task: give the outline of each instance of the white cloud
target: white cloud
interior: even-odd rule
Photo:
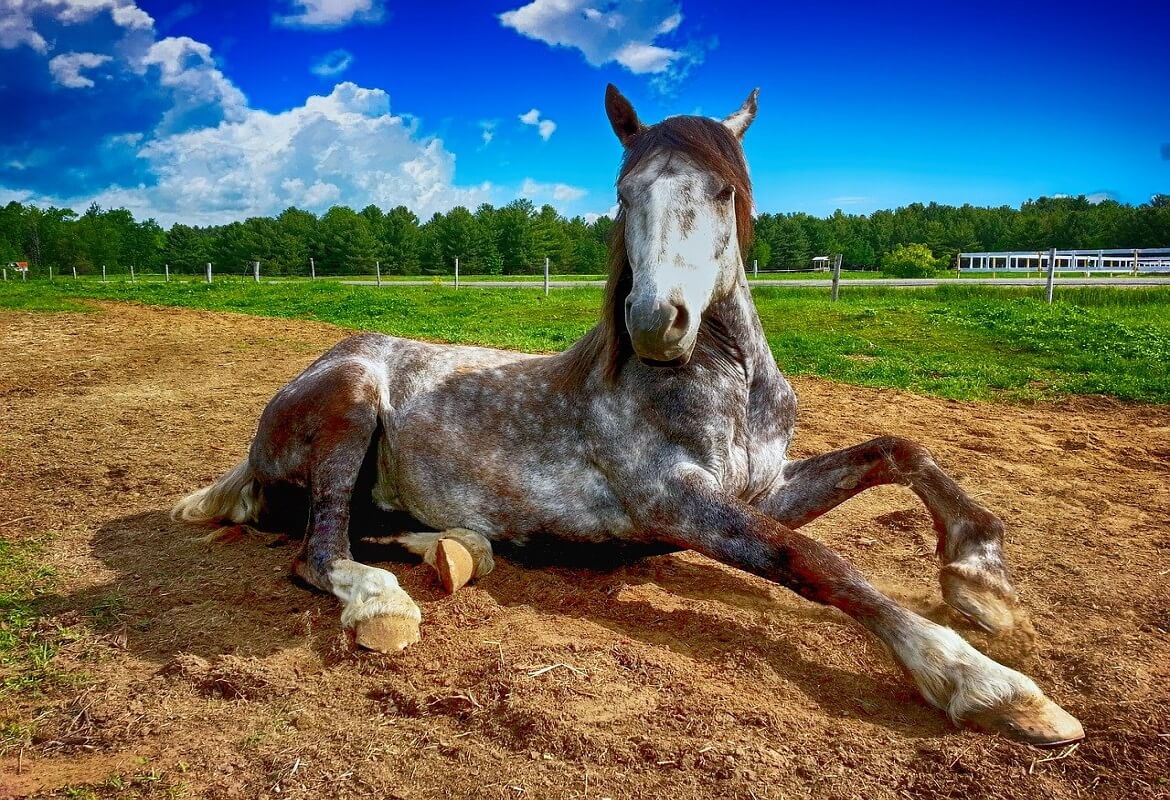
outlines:
[[[115,152],[127,160],[122,175],[139,174],[139,185],[32,191],[22,185],[0,187],[0,196],[82,209],[93,200],[107,207],[126,207],[140,218],[153,217],[165,224],[181,221],[196,224],[220,223],[249,216],[275,214],[291,204],[322,213],[335,203],[359,208],[372,203],[387,209],[402,203],[424,216],[462,204],[471,207],[496,198],[493,184],[456,185],[454,156],[439,138],[420,135],[416,117],[391,113],[388,94],[345,82],[290,109],[275,113],[252,108],[244,94],[218,67],[209,45],[187,37],[158,38],[148,16],[127,0],[0,0],[0,47],[36,47],[40,35],[32,23],[48,16],[77,25],[106,10],[125,32],[102,53],[63,53],[48,67],[59,82],[79,87],[91,81],[81,71],[114,62],[128,80],[118,102],[157,105],[160,88],[169,99],[158,124],[135,130],[94,131],[93,147],[108,156]],[[315,3],[309,11],[337,11],[337,4]],[[30,24],[4,16],[9,9],[17,9]],[[145,33],[128,34],[142,25],[151,25]],[[376,7],[368,1],[357,10]],[[51,45],[41,37],[45,53]]]
[[[48,49],[48,43],[33,27],[31,13],[26,12],[22,0],[0,0],[0,49],[14,49],[25,44],[38,53],[46,53]]]
[[[114,24],[127,29],[151,29],[154,24],[154,19],[131,0],[50,0],[46,2],[38,2],[34,0],[32,5],[40,5],[57,9],[57,19],[68,24],[75,24],[88,21],[103,11],[109,11]]]
[[[187,37],[168,37],[153,43],[139,64],[139,69],[158,67],[160,85],[170,89],[174,105],[164,116],[160,126],[161,131],[175,131],[189,126],[193,116],[211,114],[213,122],[220,119],[235,120],[241,119],[248,105],[245,96],[216,66],[209,45]]]
[[[344,49],[337,49],[326,54],[317,60],[310,69],[312,73],[321,77],[334,77],[346,71],[353,63],[353,55]]]
[[[56,56],[50,60],[48,66],[53,79],[62,86],[69,88],[89,88],[96,85],[93,80],[81,74],[81,69],[90,69],[98,67],[112,60],[111,56],[87,52],[72,52]]]
[[[553,121],[546,118],[542,119],[538,109],[534,108],[517,117],[524,124],[536,127],[540,136],[544,141],[548,141],[557,128],[557,124]]]
[[[593,224],[598,219],[602,216],[607,216],[613,219],[617,216],[619,209],[618,205],[614,204],[610,209],[602,213],[594,212],[588,212],[583,215],[584,220],[589,224]]]
[[[281,26],[326,29],[337,29],[353,24],[377,24],[384,19],[385,13],[382,0],[291,0],[290,13],[274,15],[273,22]]]
[[[520,188],[519,194],[532,200],[549,199],[559,203],[567,203],[582,199],[588,192],[582,188],[563,183],[542,183],[529,178],[525,178]]]
[[[122,29],[147,30],[153,27],[154,20],[148,13],[137,7],[133,0],[0,0],[0,49],[14,49],[25,44],[40,54],[48,52],[49,44],[33,25],[34,15],[44,15],[64,24],[73,25],[89,21],[98,14],[108,11],[113,22]]]
[[[1107,201],[1115,201],[1118,199],[1116,193],[1111,191],[1103,190],[1088,194],[1086,198],[1090,203],[1097,204]]]
[[[493,141],[497,124],[497,120],[484,120],[479,122],[479,126],[481,130],[482,146],[485,147]]]
[[[532,0],[528,4],[500,15],[501,23],[527,37],[552,45],[578,49],[593,67],[616,62],[633,73],[663,76],[673,72],[680,78],[695,64],[701,62],[704,47],[692,44],[676,47],[659,44],[655,40],[675,32],[684,20],[679,5],[671,0],[612,0],[601,5],[594,0]]]
[[[473,207],[491,198],[492,185],[458,186],[454,184],[455,157],[438,138],[419,137],[413,120],[391,114],[387,93],[346,82],[337,85],[329,95],[309,97],[303,105],[277,114],[247,108],[241,119],[147,141],[138,152],[158,177],[158,185],[106,190],[94,199],[106,206],[125,206],[137,214],[156,217],[164,222],[219,223],[254,215],[272,215],[293,204],[319,213],[336,203],[359,208],[371,203],[387,209],[403,203],[423,216],[459,205]]]

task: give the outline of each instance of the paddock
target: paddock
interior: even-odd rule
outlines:
[[[1170,718],[1170,603],[1164,588],[1170,569],[1170,425],[1167,408],[1088,398],[1025,406],[959,402],[804,378],[793,380],[802,402],[795,454],[807,455],[891,432],[918,439],[1008,525],[1007,554],[1035,631],[1001,641],[958,627],[981,650],[1031,674],[1083,721],[1089,738],[1075,747],[1049,753],[955,728],[922,701],[878,645],[838,613],[815,607],[776,587],[692,554],[664,556],[606,571],[522,566],[502,559],[485,581],[447,597],[426,565],[387,563],[423,609],[423,641],[396,657],[354,651],[337,624],[335,600],[291,585],[285,574],[295,548],[269,536],[228,528],[214,542],[196,541],[164,513],[176,497],[218,475],[244,454],[257,414],[274,391],[348,331],[324,324],[102,302],[98,314],[0,312],[0,539],[39,548],[55,577],[45,578],[40,636],[56,648],[40,688],[3,703],[4,729],[30,731],[0,757],[0,796],[354,797],[627,798],[979,796],[1150,798],[1163,793]],[[898,599],[937,620],[961,626],[938,602],[931,522],[911,493],[888,487],[868,492],[804,529],[834,546]]]

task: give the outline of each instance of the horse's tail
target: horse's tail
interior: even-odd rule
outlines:
[[[249,463],[247,458],[213,483],[185,497],[176,503],[171,512],[171,519],[198,522],[229,520],[236,523],[256,522],[260,511],[259,488]]]

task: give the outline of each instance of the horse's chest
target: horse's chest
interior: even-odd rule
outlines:
[[[685,462],[701,467],[713,476],[727,492],[738,494],[750,479],[752,439],[748,415],[748,389],[742,383],[727,379],[702,381],[660,382],[654,390],[627,401],[617,398],[603,402],[598,414],[602,426],[612,426],[599,440],[614,443],[614,453],[620,458],[628,459],[638,471],[650,476],[660,474],[676,463]]]

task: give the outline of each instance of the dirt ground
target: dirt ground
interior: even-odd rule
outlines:
[[[890,432],[915,437],[1009,525],[1008,557],[1036,634],[994,641],[963,626],[939,606],[930,520],[911,493],[897,488],[874,489],[804,529],[853,559],[884,590],[933,618],[955,624],[977,647],[1027,673],[1084,723],[1089,738],[1074,748],[1046,752],[957,728],[923,702],[879,646],[841,614],[813,606],[770,584],[691,554],[663,556],[610,571],[525,568],[503,560],[483,582],[446,598],[428,566],[389,564],[423,609],[422,642],[394,658],[354,650],[340,629],[336,601],[293,585],[285,575],[294,548],[271,536],[234,532],[208,544],[165,514],[176,497],[209,481],[244,455],[257,416],[271,393],[346,332],[321,324],[111,304],[88,314],[0,313],[0,537],[50,537],[46,557],[58,578],[41,607],[60,648],[52,667],[60,673],[40,694],[17,697],[0,715],[34,730],[28,742],[0,754],[0,797],[429,798],[639,798],[1152,797],[1170,794],[1170,409],[1091,400],[1025,408],[945,401],[808,379],[795,380],[802,406],[795,454],[808,455]]]

